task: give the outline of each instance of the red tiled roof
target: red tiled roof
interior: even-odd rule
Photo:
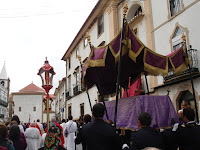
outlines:
[[[32,83],[30,84],[29,85],[25,87],[20,90],[19,89],[19,93],[44,93],[45,91],[41,88]]]

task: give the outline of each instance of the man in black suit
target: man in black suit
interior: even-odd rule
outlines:
[[[98,103],[93,106],[93,110],[92,112],[94,119],[94,121],[88,124],[84,125],[82,129],[82,133],[83,139],[84,139],[86,144],[87,150],[118,150],[119,148],[118,143],[119,143],[117,139],[118,139],[116,135],[115,128],[114,128],[110,125],[108,123],[104,122],[103,117],[105,113],[105,106],[100,103]]]
[[[133,132],[131,136],[130,149],[133,150],[139,150],[143,149],[147,147],[151,147],[160,148],[162,149],[164,145],[163,143],[163,139],[159,132],[155,130],[151,127],[150,128],[151,120],[151,116],[147,112],[143,112],[139,115],[138,120],[138,126],[139,130],[135,132]]]
[[[181,150],[193,150],[200,149],[200,126],[196,124],[195,119],[195,114],[193,109],[189,108],[185,108],[184,110],[183,108],[183,120],[185,124],[185,126],[179,126],[179,127],[176,132],[176,137],[178,142],[179,148]]]
[[[79,144],[82,143],[82,150],[88,150],[86,148],[86,144],[83,138],[82,134],[82,130],[83,126],[91,122],[91,116],[88,114],[86,114],[83,118],[83,120],[84,124],[79,127],[78,132],[78,133],[75,140],[75,144]]]

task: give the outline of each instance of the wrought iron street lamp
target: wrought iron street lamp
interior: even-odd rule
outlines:
[[[49,94],[49,90],[53,87],[52,83],[53,79],[53,77],[55,74],[53,67],[51,66],[50,65],[47,59],[47,58],[46,56],[46,61],[45,61],[43,66],[39,69],[38,75],[41,77],[42,83],[42,87],[45,89],[46,93],[46,105],[47,121],[47,129],[49,129],[49,101],[50,97]]]

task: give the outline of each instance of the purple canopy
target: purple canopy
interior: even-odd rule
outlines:
[[[178,122],[178,119],[177,114],[171,101],[169,97],[167,96],[157,96],[143,95],[143,96],[123,98],[124,99],[119,99],[118,105],[117,118],[117,124],[116,122],[117,127],[135,130],[139,129],[138,128],[137,123],[138,115],[142,112],[147,112],[151,115],[152,119],[152,121],[151,126],[155,128],[165,128],[170,127],[172,126],[174,122]],[[106,106],[109,118],[111,120],[114,122],[115,106],[115,100],[111,101],[106,101]],[[106,120],[106,116],[104,116],[104,120]]]
[[[182,47],[172,54],[165,56],[159,54],[151,50],[144,45],[138,38],[132,30],[130,26],[126,23],[123,37],[125,37],[121,41],[121,30],[119,33],[108,45],[101,47],[92,47],[90,55],[87,60],[87,63],[83,66],[82,76],[83,82],[87,88],[89,88],[96,84],[98,89],[101,87],[101,94],[105,95],[112,94],[116,92],[116,86],[118,71],[118,66],[120,51],[120,44],[122,41],[122,55],[121,64],[120,77],[119,82],[120,86],[126,89],[129,83],[129,78],[131,78],[131,84],[135,82],[139,76],[143,73],[150,75],[156,75],[168,76],[168,72],[172,70],[177,74],[184,72],[187,68],[188,64],[188,60],[184,51]]]

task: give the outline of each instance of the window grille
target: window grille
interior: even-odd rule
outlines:
[[[98,35],[99,35],[103,32],[104,28],[103,19],[103,14],[98,20]]]
[[[171,16],[173,16],[181,10],[181,5],[180,0],[170,0],[170,8]]]

